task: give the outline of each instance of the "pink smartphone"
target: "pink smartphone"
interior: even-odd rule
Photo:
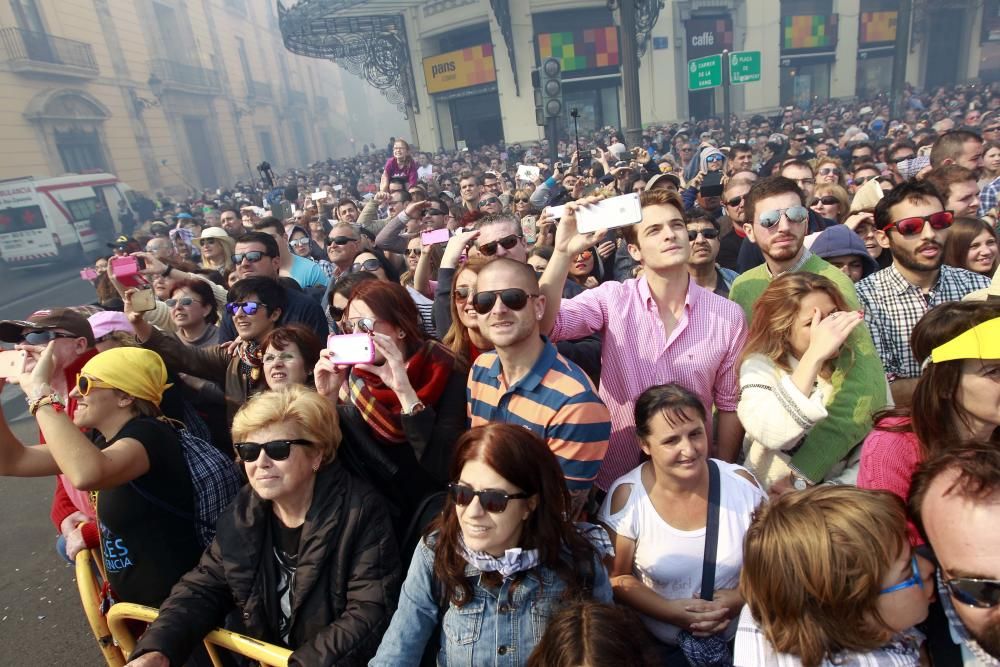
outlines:
[[[80,276],[82,280],[92,281],[97,279],[98,275],[97,271],[93,268],[86,268],[80,271]]]
[[[8,378],[17,377],[24,372],[27,358],[27,353],[22,350],[4,350],[0,352],[0,378]]]
[[[447,227],[435,230],[427,231],[421,233],[421,243],[428,246],[437,244],[446,243],[449,241],[451,234]]]
[[[350,365],[365,363],[370,363],[374,361],[375,350],[372,338],[369,334],[360,333],[356,334],[333,334],[328,337],[327,348],[330,352],[330,358],[335,364]]]
[[[144,261],[140,258],[128,256],[121,257],[112,257],[109,261],[114,276],[118,282],[127,287],[139,287],[147,284],[145,277],[139,272],[146,267]]]

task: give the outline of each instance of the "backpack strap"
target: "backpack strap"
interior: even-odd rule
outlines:
[[[714,460],[708,459],[709,477],[708,513],[705,536],[705,543],[701,589],[701,598],[709,601],[713,599],[715,579],[716,561],[719,531],[720,499],[720,475],[718,467]]]
[[[160,509],[165,511],[173,515],[192,522],[206,528],[214,529],[215,527],[196,516],[182,511],[176,508],[172,505],[160,499],[154,495],[144,490],[134,481],[129,481],[127,484],[146,500]]]

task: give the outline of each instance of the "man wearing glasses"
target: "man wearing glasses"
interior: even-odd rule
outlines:
[[[835,284],[851,310],[861,309],[853,282],[843,272],[809,251],[804,245],[809,215],[800,189],[793,180],[780,176],[760,180],[751,187],[745,198],[745,233],[763,253],[765,263],[737,277],[730,290],[730,298],[742,307],[748,322],[752,319],[754,304],[774,278],[789,272],[809,272],[826,277]],[[886,394],[883,370],[871,336],[866,327],[858,326],[848,336],[842,351],[853,359],[850,373],[845,374],[841,385],[826,406],[827,417],[813,426],[790,459],[790,464],[795,473],[791,481],[795,486],[817,484],[840,473],[851,454],[871,430],[873,413],[886,404]],[[859,405],[869,406],[864,410],[858,410]]]
[[[990,278],[967,270],[943,265],[943,252],[954,213],[946,210],[935,187],[924,181],[909,181],[888,191],[876,206],[874,220],[877,242],[892,252],[892,265],[865,278],[857,284],[857,292],[864,309],[864,316],[883,364],[896,406],[908,406],[921,370],[920,363],[914,356],[910,346],[911,333],[918,320],[931,308],[945,302],[961,300],[967,293],[990,286]]]
[[[785,156],[805,160],[812,159],[814,155],[807,145],[808,133],[805,129],[796,128],[790,137],[789,142],[789,147]]]
[[[910,515],[933,552],[937,562],[936,587],[943,616],[932,607],[928,625],[928,651],[935,664],[1000,667],[1000,532],[996,528],[1000,519],[1000,451],[995,446],[969,445],[948,451],[921,466],[912,481],[909,501]]]

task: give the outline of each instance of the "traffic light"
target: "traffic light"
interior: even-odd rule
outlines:
[[[546,119],[544,114],[542,98],[540,73],[540,69],[533,69],[531,73],[536,119],[536,125],[541,126],[546,126]]]
[[[559,59],[549,58],[542,63],[540,76],[541,84],[542,109],[544,118],[561,117],[563,108],[561,71],[561,64]]]

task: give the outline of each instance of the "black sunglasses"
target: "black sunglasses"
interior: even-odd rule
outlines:
[[[380,263],[377,258],[372,258],[359,263],[354,263],[352,266],[352,272],[366,271],[371,272],[377,271],[380,267]]]
[[[497,252],[498,245],[503,247],[504,249],[509,250],[516,246],[522,237],[520,234],[506,236],[506,237],[477,246],[479,251],[484,255],[491,256]]]
[[[945,583],[954,598],[963,604],[978,608],[992,608],[1000,604],[1000,580],[995,580],[961,577],[946,580]]]
[[[430,208],[423,211],[422,217],[434,216],[439,215],[445,215],[445,212],[441,210],[433,208]]]
[[[739,195],[726,200],[726,205],[730,207],[736,207],[740,205],[743,201],[744,197],[743,195]]]
[[[480,201],[478,204],[479,209],[483,207],[494,203],[499,204],[501,203],[499,199],[495,197],[491,197]]]
[[[517,499],[526,499],[530,496],[525,492],[511,494],[500,490],[483,490],[477,491],[466,485],[455,483],[450,483],[448,488],[451,496],[457,506],[469,506],[475,497],[479,498],[482,508],[487,512],[496,514],[505,512],[510,500]]]
[[[819,204],[829,206],[834,205],[839,203],[836,197],[828,195],[820,197],[813,198],[810,202],[810,208]]]
[[[472,304],[477,313],[485,315],[491,311],[495,305],[498,296],[505,307],[515,311],[521,311],[527,304],[530,298],[536,298],[540,295],[534,294],[528,294],[525,290],[518,288],[506,288],[508,289],[477,292],[472,298]]]
[[[313,442],[303,439],[293,439],[289,440],[275,440],[264,443],[244,442],[234,444],[235,449],[241,461],[245,463],[254,462],[258,460],[261,451],[263,450],[270,459],[276,461],[286,460],[290,455],[292,445],[312,446]]]
[[[247,251],[249,252],[233,254],[231,257],[233,264],[237,265],[241,264],[245,259],[252,263],[255,263],[261,260],[264,256],[271,257],[267,253],[260,251]]]
[[[339,322],[343,316],[344,312],[344,308],[339,308],[332,305],[328,306],[328,312],[331,319],[335,322]]]
[[[705,239],[709,240],[718,238],[720,231],[713,228],[704,228],[706,229],[694,230],[688,230],[688,237],[691,242],[695,241],[699,234]]]
[[[37,346],[46,345],[52,341],[59,338],[77,338],[74,334],[65,333],[49,330],[42,330],[40,331],[32,331],[24,334],[24,342],[30,345]]]
[[[468,286],[461,286],[455,288],[453,292],[455,298],[459,300],[466,301],[472,293],[472,288]]]
[[[406,256],[413,256],[420,257],[422,253],[422,248],[407,248],[404,252]]]
[[[353,237],[339,236],[335,236],[337,237],[330,238],[329,241],[334,244],[340,246],[345,245],[348,243],[357,241],[358,239]]]

